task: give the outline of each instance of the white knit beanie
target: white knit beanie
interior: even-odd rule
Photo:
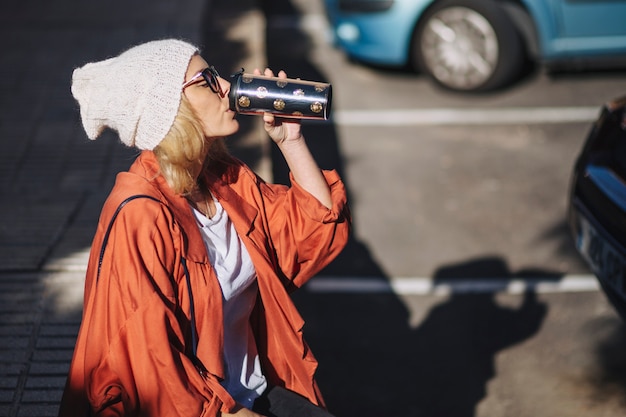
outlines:
[[[117,131],[122,142],[128,146],[151,150],[158,145],[170,130],[180,105],[183,84],[190,59],[198,50],[195,46],[180,40],[169,39],[149,42],[136,46],[113,58],[98,62],[89,63],[73,71],[71,92],[79,104],[82,122],[88,137],[93,140],[107,127]]]

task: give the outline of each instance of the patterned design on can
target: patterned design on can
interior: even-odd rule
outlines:
[[[240,96],[238,99],[238,103],[240,107],[246,108],[250,106],[250,98],[246,96]]]
[[[242,82],[247,83],[251,83],[253,81],[253,77],[249,75],[243,75],[242,78]]]
[[[261,86],[257,88],[257,94],[256,92],[257,97],[262,99],[266,97],[268,93],[267,87]]]
[[[298,96],[304,96],[305,94],[304,90],[300,89],[297,89],[293,91],[293,95]]]
[[[326,88],[325,86],[321,85],[316,85],[315,87],[315,91],[319,93],[320,92],[324,91]]]
[[[315,102],[310,105],[310,108],[313,113],[320,113],[323,109],[323,107],[321,103],[319,102]]]
[[[303,117],[303,113],[299,111],[294,111],[292,114],[293,116],[298,117]]]
[[[286,81],[280,80],[279,79],[276,83],[279,88],[283,88],[289,83]]]
[[[279,111],[285,110],[284,109],[286,105],[285,101],[281,99],[276,99],[273,103],[274,108]]]

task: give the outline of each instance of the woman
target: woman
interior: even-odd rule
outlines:
[[[298,122],[278,119],[269,114],[263,115],[265,129],[283,154],[291,171],[292,187],[267,184],[242,163],[228,155],[222,138],[237,132],[239,125],[228,103],[229,84],[199,55],[195,46],[179,40],[159,40],[136,46],[116,57],[83,66],[73,71],[72,92],[79,104],[82,122],[89,139],[94,139],[106,128],[116,129],[122,142],[143,151],[127,172],[120,173],[102,211],[87,269],[83,318],[59,415],[251,416],[328,415],[314,379],[317,364],[302,337],[303,322],[288,295],[322,269],[339,253],[347,241],[350,221],[344,186],[335,171],[321,171],[309,152]]]

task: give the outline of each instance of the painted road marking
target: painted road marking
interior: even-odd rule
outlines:
[[[393,278],[392,279],[378,278],[339,277],[321,276],[313,278],[305,287],[309,292],[318,293],[378,294],[394,293],[398,295],[437,295],[483,293],[497,293],[520,294],[526,291],[533,291],[541,294],[598,291],[600,287],[594,275],[566,275],[558,278],[551,277],[539,278],[523,278],[517,277],[507,278],[438,279],[415,277]]]
[[[470,109],[448,108],[377,110],[336,110],[331,117],[330,122],[344,126],[402,126],[455,125],[501,125],[575,123],[586,123],[596,120],[599,114],[599,106],[594,107],[539,107],[490,109],[486,108]]]

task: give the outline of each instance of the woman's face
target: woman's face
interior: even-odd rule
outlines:
[[[198,82],[194,82],[185,88],[184,92],[193,110],[202,123],[205,135],[209,138],[223,137],[228,136],[236,132],[239,128],[239,124],[235,117],[236,113],[229,109],[229,100],[228,95],[230,88],[230,83],[221,77],[218,80],[223,93],[223,97],[218,93],[213,92],[201,76]],[[191,60],[186,73],[185,81],[189,80],[201,71],[209,67],[206,61],[200,55],[194,55]]]

